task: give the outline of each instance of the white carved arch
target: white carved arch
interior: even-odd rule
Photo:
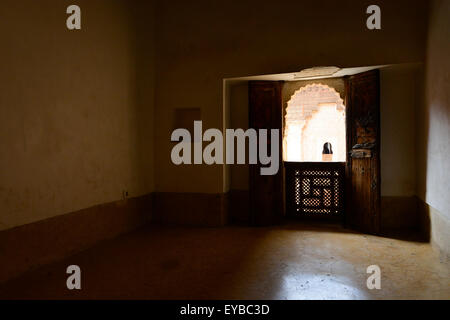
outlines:
[[[344,114],[345,112],[345,108],[343,100],[335,89],[323,84],[318,83],[307,85],[294,92],[287,104],[285,119],[285,123],[283,141],[283,157],[285,160],[292,161],[288,157],[288,146],[289,136],[291,141],[295,138],[297,144],[301,142],[298,139],[303,136],[303,132],[307,124],[316,112],[318,112],[320,107],[333,105],[339,113]]]

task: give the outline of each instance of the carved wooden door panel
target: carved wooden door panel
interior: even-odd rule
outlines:
[[[347,105],[347,146],[349,151],[346,172],[347,187],[346,220],[348,225],[360,231],[377,235],[380,231],[380,113],[379,82],[379,70],[371,71],[351,76],[346,79]]]
[[[281,141],[282,109],[281,94],[282,82],[264,81],[251,81],[249,84],[249,128],[253,128],[258,131],[260,129],[268,129],[268,144],[267,149],[270,153],[272,142],[271,140],[270,129],[279,129],[279,169],[277,175],[261,175],[260,171],[261,165],[250,165],[250,171],[249,182],[251,219],[254,225],[269,225],[277,223],[282,219],[283,209],[282,165],[281,156]]]

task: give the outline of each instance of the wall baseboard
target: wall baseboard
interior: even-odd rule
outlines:
[[[152,209],[152,194],[99,205],[25,225],[6,230],[0,232],[0,282],[4,282],[29,270],[61,259],[83,250],[103,240],[109,239],[136,229],[150,221]]]
[[[248,190],[230,190],[228,198],[229,203],[228,206],[228,211],[229,209],[228,215],[230,223],[235,224],[251,225],[250,206],[250,196]]]
[[[442,258],[446,260],[450,260],[450,220],[443,215],[443,214],[426,203],[421,199],[417,198],[419,217],[420,219],[421,231],[431,243],[440,253]]]
[[[381,227],[385,230],[420,230],[420,221],[417,207],[418,205],[416,196],[385,196],[381,198]],[[234,224],[244,224],[249,225],[251,221],[249,203],[249,190],[230,190],[228,198],[229,202],[228,206],[229,210],[229,221]]]

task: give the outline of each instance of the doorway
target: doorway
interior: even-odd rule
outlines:
[[[346,112],[344,102],[339,92],[331,86],[318,82],[307,84],[300,81],[290,84],[286,91],[288,96],[292,88],[296,89],[285,104],[283,136],[283,157],[285,172],[284,181],[286,208],[286,215],[291,218],[335,220],[343,220],[344,212],[344,203],[346,148]],[[339,80],[342,84],[343,89],[343,79]]]
[[[298,88],[286,98],[283,94],[285,87],[291,84],[287,81],[249,81],[249,128],[278,129],[284,133],[280,146],[282,157],[283,171],[274,176],[265,177],[255,174],[258,168],[250,166],[249,186],[251,219],[254,225],[268,225],[278,223],[285,217],[304,217],[309,216],[339,219],[347,226],[366,233],[379,234],[380,227],[380,115],[379,70],[375,69],[368,71],[339,77],[343,87],[337,90],[335,86],[325,85],[322,79],[309,80],[311,85]],[[299,89],[298,96],[293,93]],[[289,101],[293,102],[287,107]]]

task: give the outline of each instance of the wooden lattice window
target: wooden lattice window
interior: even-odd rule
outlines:
[[[344,187],[345,163],[301,163],[285,162],[286,174],[286,205],[289,216],[338,216],[343,214],[344,200]]]

